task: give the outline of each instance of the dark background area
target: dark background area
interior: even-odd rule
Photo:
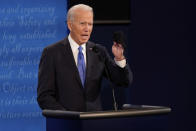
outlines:
[[[79,3],[86,4],[92,7],[93,7],[93,11],[97,13],[94,14],[94,23],[97,24],[106,24],[125,23],[130,23],[130,13],[131,15],[130,5],[131,1],[129,0],[123,0],[120,2],[117,0],[109,0],[105,1],[101,0],[69,0],[68,3],[68,8],[69,8],[74,5]],[[119,11],[120,8],[120,13]]]
[[[93,41],[105,45],[111,53],[112,39],[112,33],[117,30],[121,30],[126,34],[127,40],[127,48],[125,53],[134,75],[134,83],[127,89],[116,89],[118,93],[117,98],[120,104],[125,103],[151,105],[155,105],[168,106],[172,108],[172,112],[168,116],[168,131],[193,131],[196,129],[193,123],[194,106],[195,102],[193,98],[194,91],[193,70],[195,64],[194,53],[195,49],[193,45],[194,32],[195,28],[195,14],[193,8],[193,1],[189,0],[130,0],[130,16],[131,24],[111,24],[113,25],[105,24],[95,24],[91,39]],[[103,101],[106,109],[110,107],[112,109],[111,96],[111,88],[104,88],[108,85],[106,83],[103,90],[105,94]],[[123,14],[121,11],[124,7],[119,4],[118,13]],[[94,12],[96,16],[99,12]],[[112,11],[112,8],[107,9]],[[105,3],[103,0],[103,6]],[[110,6],[112,7],[112,1]],[[106,12],[102,12],[103,15]]]

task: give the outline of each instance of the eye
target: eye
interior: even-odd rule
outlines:
[[[85,25],[87,23],[83,22],[80,22],[80,25]]]
[[[90,26],[94,25],[92,23],[88,23],[89,27]]]

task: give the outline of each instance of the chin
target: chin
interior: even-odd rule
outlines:
[[[85,40],[81,41],[81,43],[85,43],[89,41],[88,40]]]

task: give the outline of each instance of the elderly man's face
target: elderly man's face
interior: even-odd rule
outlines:
[[[90,38],[91,33],[93,28],[93,13],[90,11],[83,10],[81,9],[77,9],[74,16],[74,20],[72,21],[68,21],[68,29],[69,27],[71,37],[73,38],[75,42],[76,42],[80,45],[87,42]]]

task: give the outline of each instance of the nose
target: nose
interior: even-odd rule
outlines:
[[[85,32],[88,32],[92,29],[92,25],[90,24],[85,24],[85,29],[84,27]]]

